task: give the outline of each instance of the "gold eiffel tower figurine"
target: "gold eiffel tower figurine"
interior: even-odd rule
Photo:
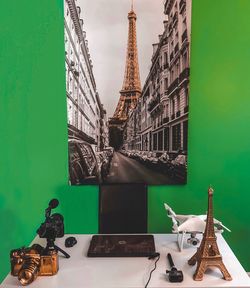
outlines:
[[[210,267],[215,267],[219,268],[225,280],[229,281],[233,279],[232,278],[225,266],[222,260],[222,257],[219,251],[217,243],[214,229],[213,210],[213,189],[210,187],[208,190],[208,210],[207,215],[206,226],[202,241],[197,251],[188,262],[188,264],[193,266],[197,263],[196,271],[193,277],[195,281],[201,281],[206,270]]]

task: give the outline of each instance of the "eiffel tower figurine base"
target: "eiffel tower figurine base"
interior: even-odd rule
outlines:
[[[222,261],[222,257],[220,256],[205,257],[201,257],[199,248],[197,252],[197,253],[193,255],[193,256],[188,262],[189,265],[194,266],[197,262],[197,268],[193,278],[196,281],[202,281],[203,279],[203,277],[207,269],[211,267],[215,267],[219,269],[221,272],[225,280],[230,281],[232,280],[232,278]]]

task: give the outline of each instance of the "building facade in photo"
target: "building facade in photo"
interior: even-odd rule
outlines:
[[[166,0],[164,4],[164,12],[168,17],[168,22],[166,26],[168,47],[168,64],[167,62],[168,67],[167,72],[168,76],[164,76],[163,83],[164,91],[167,95],[167,108],[168,112],[167,119],[169,121],[167,125],[169,138],[168,144],[170,152],[177,152],[180,150],[187,151],[188,120],[189,104],[189,86],[190,64],[190,52],[191,30],[191,0]]]
[[[107,131],[106,127],[107,123],[105,118],[106,114],[97,92],[95,80],[93,73],[93,68],[88,47],[88,43],[84,29],[84,23],[81,17],[81,9],[76,4],[75,0],[65,0],[64,5],[65,50],[66,72],[66,82],[67,104],[68,120],[69,134],[80,138],[96,146],[97,151],[102,150],[104,146],[108,144]]]
[[[123,127],[123,144],[122,148],[126,150],[136,150],[141,151],[142,147],[141,146],[141,137],[140,133],[137,132],[142,130],[141,129],[141,98],[139,98],[135,107],[129,111],[128,116],[128,118]]]

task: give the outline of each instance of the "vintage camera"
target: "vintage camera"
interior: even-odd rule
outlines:
[[[58,254],[56,250],[52,250],[48,251],[44,248],[38,244],[35,244],[28,248],[23,248],[12,250],[10,253],[11,269],[11,273],[13,276],[17,276],[19,280],[22,285],[27,285],[31,283],[39,276],[50,276],[54,275],[58,272],[59,266],[58,258]]]
[[[31,283],[39,276],[49,276],[54,275],[59,271],[58,250],[67,258],[71,257],[67,253],[54,244],[56,238],[60,238],[64,236],[64,230],[63,215],[56,213],[51,215],[51,210],[57,207],[60,202],[56,199],[52,199],[49,203],[49,207],[45,211],[45,222],[41,224],[37,231],[38,235],[42,238],[47,238],[47,244],[45,248],[38,244],[34,244],[30,247],[26,248],[25,247],[18,249],[13,250],[10,252],[11,272],[12,276],[18,276],[19,281],[23,285],[27,285]]]

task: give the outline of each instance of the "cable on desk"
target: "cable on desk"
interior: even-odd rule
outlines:
[[[155,253],[155,254],[148,258],[151,259],[155,259],[153,258],[157,257],[156,262],[155,260],[154,268],[151,270],[149,278],[145,286],[145,288],[147,288],[149,283],[151,279],[152,274],[156,269],[157,265],[157,261],[158,262],[160,258],[160,254],[159,253]]]

